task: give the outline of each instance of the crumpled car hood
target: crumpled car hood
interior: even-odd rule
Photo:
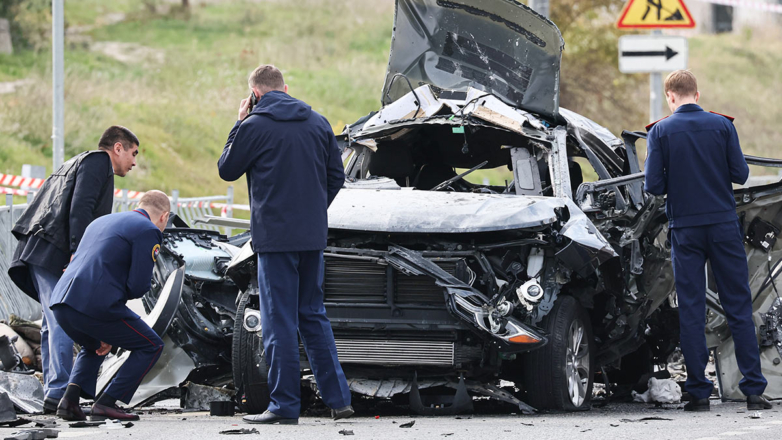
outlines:
[[[472,87],[491,93],[511,105],[552,118],[557,118],[559,103],[559,81],[561,54],[564,42],[558,29],[552,22],[522,4],[512,0],[483,1],[479,0],[397,0],[394,29],[388,69],[383,90],[384,103],[389,104],[424,83],[443,89],[463,92]],[[407,77],[411,86],[402,78],[393,78],[400,73]]]
[[[480,194],[407,190],[376,190],[343,188],[328,210],[329,228],[336,229],[396,233],[467,233],[532,228],[552,223],[557,219],[554,209],[566,206],[563,200],[547,197],[529,197],[512,195]]]

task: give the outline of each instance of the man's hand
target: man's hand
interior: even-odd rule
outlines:
[[[247,117],[249,104],[249,98],[250,97],[246,98],[241,101],[238,113],[238,120],[240,121]]]
[[[103,342],[102,341],[100,347],[97,351],[96,349],[96,354],[100,356],[104,356],[108,354],[112,348],[112,346]]]

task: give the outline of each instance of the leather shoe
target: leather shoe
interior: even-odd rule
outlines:
[[[352,406],[348,405],[348,406],[336,409],[331,409],[331,415],[334,421],[341,419],[351,417],[355,412]]]
[[[757,395],[751,395],[747,397],[747,410],[755,410],[772,409],[772,404],[768,400],[761,396]]]
[[[136,414],[116,406],[108,406],[97,404],[92,405],[90,420],[93,421],[100,421],[110,419],[124,421],[134,421],[139,420],[139,416]]]
[[[43,405],[43,412],[45,415],[54,414],[56,413],[57,409],[60,399],[55,398],[51,397],[45,397]]]
[[[687,403],[684,407],[684,411],[695,411],[699,412],[704,411],[710,411],[710,405],[709,398],[704,398],[702,399],[694,399]]]
[[[249,415],[243,417],[243,421],[247,423],[258,424],[283,424],[298,425],[298,418],[285,418],[267,410],[263,414]]]
[[[57,416],[67,421],[83,421],[87,419],[86,415],[84,413],[77,402],[72,402],[65,398],[62,398],[59,402],[56,409],[56,416]]]

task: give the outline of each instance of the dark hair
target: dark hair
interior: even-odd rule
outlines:
[[[266,93],[270,91],[283,91],[285,85],[281,71],[273,65],[267,64],[258,66],[251,74],[248,79],[249,85],[257,87],[262,93]]]
[[[115,143],[120,142],[125,150],[130,149],[132,145],[140,146],[140,143],[136,135],[131,131],[125,127],[121,126],[111,126],[103,133],[99,141],[98,147],[101,149],[112,149]]]

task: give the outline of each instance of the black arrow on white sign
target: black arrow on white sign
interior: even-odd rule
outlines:
[[[667,46],[666,47],[665,51],[624,51],[620,54],[624,57],[658,57],[665,56],[667,61],[679,53]]]

